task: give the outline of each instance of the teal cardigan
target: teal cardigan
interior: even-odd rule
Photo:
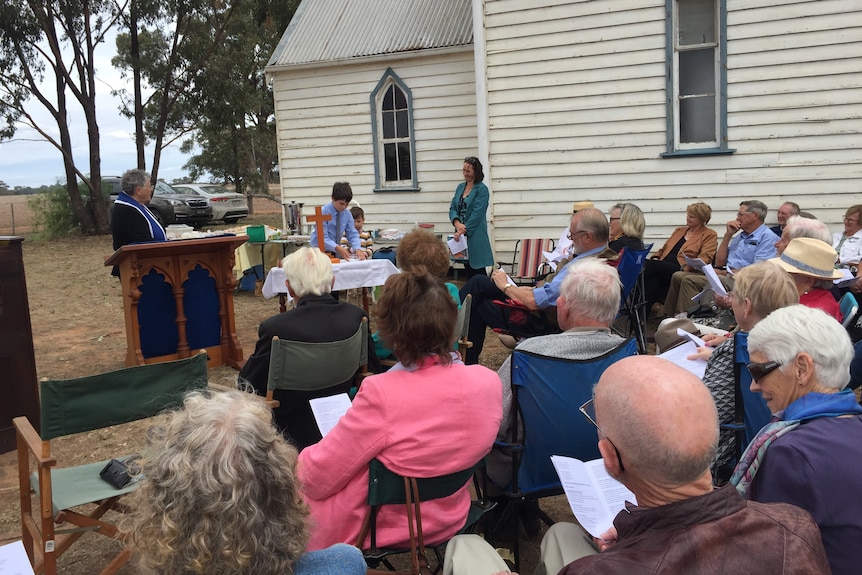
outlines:
[[[474,183],[472,190],[466,199],[466,221],[462,221],[467,230],[467,236],[469,264],[471,268],[481,268],[495,265],[487,228],[486,214],[489,202],[489,190],[483,182]],[[466,182],[461,182],[457,188],[449,208],[449,219],[452,223],[458,216],[458,205],[462,194],[466,186]]]

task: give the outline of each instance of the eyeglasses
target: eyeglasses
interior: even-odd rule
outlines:
[[[621,473],[625,471],[625,468],[618,449],[612,441],[607,436],[596,422],[594,398],[591,398],[579,407],[579,411],[583,414],[586,419],[595,426],[601,437],[601,438],[606,440],[614,447]]]
[[[757,381],[762,379],[775,370],[782,366],[780,363],[775,361],[768,361],[770,362],[756,363],[748,363],[746,367],[752,376],[753,380]]]
[[[610,216],[609,221],[621,220],[621,218],[619,217],[611,217]]]
[[[479,162],[478,158],[474,157],[468,157],[464,159],[464,163],[467,163],[471,165],[475,166],[479,164]]]
[[[577,231],[573,233],[570,230],[567,235],[568,239],[573,241],[575,237],[579,234],[585,233],[589,233],[589,232],[582,230]]]
[[[843,221],[846,223],[855,223],[859,222],[859,221],[858,217],[857,219],[845,217],[844,216]]]
[[[737,215],[738,218],[741,218],[742,216],[752,214],[752,212],[738,212]]]

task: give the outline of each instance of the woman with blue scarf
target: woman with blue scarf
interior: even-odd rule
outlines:
[[[853,392],[844,389],[849,379],[849,365],[854,353],[851,341],[841,324],[820,310],[798,304],[773,311],[750,331],[748,341],[750,360],[748,367],[753,379],[750,390],[761,393],[773,415],[772,421],[764,426],[745,451],[731,479],[742,496],[761,502],[787,502],[807,510],[818,524],[833,574],[858,573],[862,559],[862,499],[859,495],[862,484],[862,410]]]

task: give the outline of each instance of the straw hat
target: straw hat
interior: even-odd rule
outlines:
[[[821,240],[812,238],[794,238],[788,244],[781,256],[768,260],[775,263],[790,273],[800,274],[820,279],[837,279],[842,277],[841,273],[834,268],[838,255],[834,248]]]
[[[688,319],[670,319],[662,322],[654,334],[656,348],[662,352],[666,351],[679,345],[688,340],[678,335],[677,330],[682,329],[690,333],[700,336],[700,333],[696,324]]]
[[[581,210],[589,208],[594,208],[593,202],[589,201],[578,201],[573,204],[573,214]]]

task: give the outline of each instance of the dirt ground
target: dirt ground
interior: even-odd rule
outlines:
[[[59,379],[100,373],[122,367],[126,345],[121,296],[118,282],[101,263],[111,252],[111,237],[78,237],[43,243],[25,235],[24,254],[29,303],[38,376]],[[154,423],[150,420],[52,441],[56,457],[63,463],[96,461],[139,450],[143,447],[145,430]],[[16,453],[12,452],[0,455],[0,545],[21,538]],[[68,575],[88,575],[99,572],[119,548],[119,543],[87,533],[72,549],[61,557],[59,572]],[[237,332],[246,358],[253,351],[259,322],[279,311],[277,299],[267,300],[248,292],[242,292],[235,297]],[[509,353],[493,334],[489,334],[481,362],[495,370]],[[531,573],[536,560],[539,538],[522,542],[523,557],[522,572]],[[572,514],[561,496],[541,504],[556,519],[570,518]],[[235,382],[236,370],[222,367],[209,370],[210,382],[231,385]],[[280,226],[280,215],[273,213],[252,216],[246,223]],[[256,201],[256,212],[269,211],[263,201]],[[136,568],[130,563],[120,573],[125,574],[136,573]]]

